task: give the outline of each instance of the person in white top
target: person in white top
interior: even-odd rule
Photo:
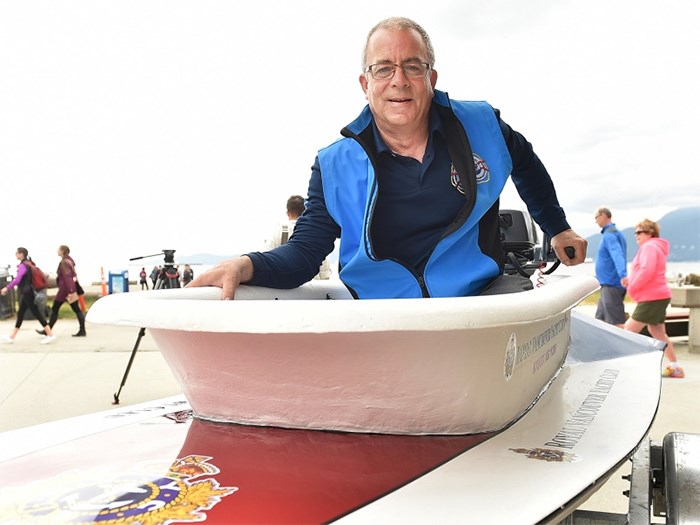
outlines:
[[[286,210],[288,221],[285,223],[281,223],[271,237],[266,240],[265,245],[265,250],[270,250],[286,243],[293,233],[297,218],[304,212],[305,206],[305,201],[303,197],[299,195],[291,195],[287,201]],[[325,259],[319,269],[319,273],[315,277],[315,279],[329,279],[332,273],[327,259]]]

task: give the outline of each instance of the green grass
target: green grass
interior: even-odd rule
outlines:
[[[59,311],[58,319],[68,319],[72,318],[75,319],[75,315],[70,307],[65,303]],[[86,308],[89,309],[100,296],[93,294],[85,294],[84,296],[86,304]],[[50,298],[48,302],[48,306],[50,309],[53,303]]]
[[[592,294],[584,299],[580,304],[583,305],[597,305],[600,295],[600,293],[601,292],[597,291]]]
[[[598,290],[579,303],[582,305],[597,305],[600,297],[600,291]],[[626,304],[634,304],[634,301],[630,298],[628,294],[626,294],[624,302]]]

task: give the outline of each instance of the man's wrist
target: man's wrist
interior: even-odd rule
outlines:
[[[252,280],[254,272],[254,265],[252,259],[247,255],[242,255],[238,258],[239,262],[239,268],[241,283],[246,283]]]

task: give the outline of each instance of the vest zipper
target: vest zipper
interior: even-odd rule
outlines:
[[[424,298],[429,298],[430,296],[426,286],[424,278],[421,274],[416,277],[421,290],[422,296]]]

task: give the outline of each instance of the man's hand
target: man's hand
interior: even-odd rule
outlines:
[[[561,232],[552,238],[551,243],[557,257],[565,266],[573,266],[584,262],[587,250],[587,241],[572,230],[568,229]],[[567,251],[571,252],[571,249],[567,250],[565,248],[573,248],[573,253],[567,253]]]
[[[221,298],[225,300],[229,300],[234,298],[235,291],[240,284],[250,281],[253,276],[253,265],[251,259],[245,255],[241,257],[221,262],[189,283],[186,287],[192,287],[215,286],[222,288]]]

